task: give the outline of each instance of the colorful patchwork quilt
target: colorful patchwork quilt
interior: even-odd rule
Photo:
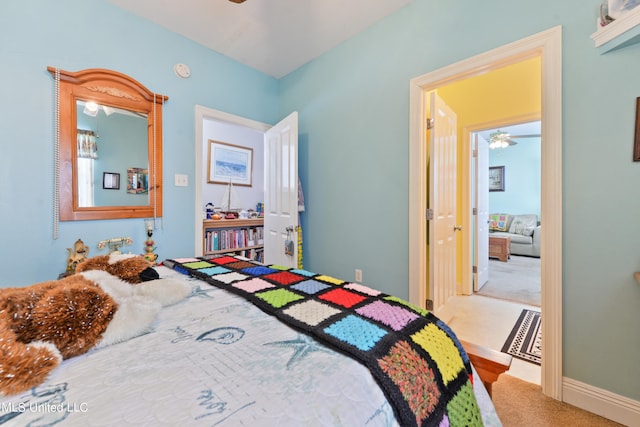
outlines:
[[[473,391],[473,376],[468,356],[450,328],[431,313],[414,306],[407,302],[357,283],[346,282],[337,278],[300,269],[292,269],[276,265],[261,265],[239,257],[221,255],[212,257],[171,259],[164,261],[165,265],[246,298],[264,311],[321,342],[357,360],[368,368],[392,405],[399,423],[404,426],[482,426],[481,414]]]

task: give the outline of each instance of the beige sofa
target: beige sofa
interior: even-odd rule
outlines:
[[[510,251],[512,255],[522,255],[534,257],[540,257],[540,245],[541,227],[536,214],[519,214],[515,215],[507,214],[491,214],[489,218],[489,226],[490,236],[503,236],[510,237]]]

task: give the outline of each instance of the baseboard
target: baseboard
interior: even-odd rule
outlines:
[[[563,380],[563,401],[577,407],[630,427],[640,427],[640,402],[616,394],[566,377]]]

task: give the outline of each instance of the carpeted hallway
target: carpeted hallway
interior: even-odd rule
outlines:
[[[544,427],[567,426],[594,427],[620,427],[620,424],[562,402],[557,401],[542,394],[541,386],[523,381],[509,375],[503,374],[493,386],[493,403],[504,427]]]
[[[506,262],[495,259],[489,259],[489,280],[476,294],[517,302],[528,305],[540,307],[541,303],[541,281],[540,258],[512,255],[510,259]]]
[[[489,282],[475,295],[458,297],[456,314],[449,324],[457,335],[462,339],[500,351],[523,308],[540,310],[540,259],[520,256],[512,256],[507,263],[496,260],[490,260]],[[557,426],[620,427],[620,424],[543,395],[540,384],[541,367],[514,357],[510,370],[500,376],[492,388],[494,405],[504,427],[553,427]]]

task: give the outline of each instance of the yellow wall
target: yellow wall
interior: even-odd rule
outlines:
[[[519,63],[504,67],[486,74],[470,78],[438,88],[438,94],[457,113],[458,127],[459,131],[465,126],[470,126],[518,116],[540,113],[541,103],[541,59],[537,57]]]
[[[438,95],[457,113],[458,141],[458,190],[462,188],[461,177],[467,176],[461,170],[469,161],[461,157],[464,140],[463,129],[468,128],[480,130],[482,125],[498,123],[502,126],[520,121],[524,118],[540,117],[541,109],[541,58],[536,57],[486,73],[482,75],[469,78],[438,88]],[[462,250],[457,250],[457,282],[460,286],[463,271]],[[471,195],[457,191],[457,217],[460,224],[463,213],[461,209],[463,198]],[[462,248],[462,237],[458,233],[457,240],[458,249]]]

